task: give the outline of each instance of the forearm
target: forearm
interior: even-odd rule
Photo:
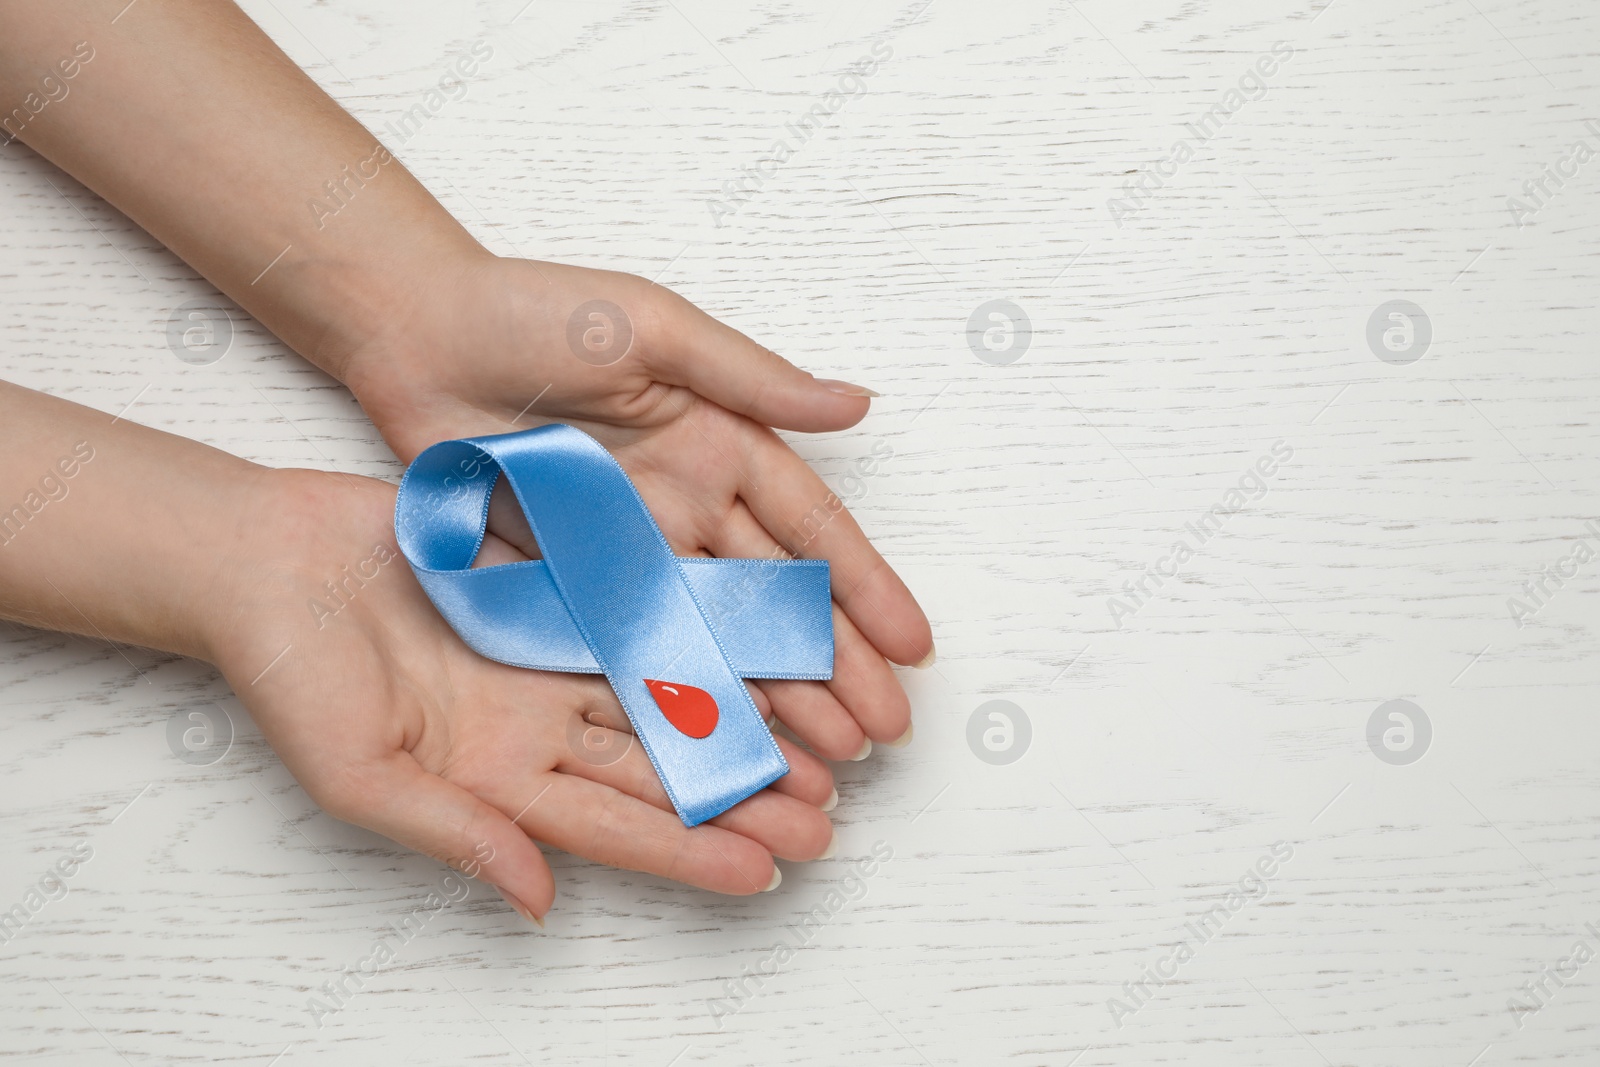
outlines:
[[[36,626],[212,658],[211,638],[226,607],[232,582],[227,563],[232,553],[244,552],[262,468],[208,447],[0,381],[0,616]]]
[[[85,183],[157,237],[301,354],[342,378],[344,358],[366,333],[393,322],[447,262],[488,255],[376,139],[303,73],[229,0],[52,0],[0,0],[0,142],[16,137]]]

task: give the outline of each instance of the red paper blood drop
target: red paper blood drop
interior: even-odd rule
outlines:
[[[689,737],[702,738],[709,736],[717,725],[719,714],[717,705],[713,697],[702,689],[680,683],[671,683],[645,678],[646,684],[659,708],[670,724]]]

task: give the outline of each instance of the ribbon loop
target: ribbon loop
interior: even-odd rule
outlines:
[[[691,827],[710,818],[786,774],[789,769],[741,678],[828,678],[832,676],[833,642],[828,566],[825,561],[676,558],[626,474],[597,441],[573,427],[555,424],[528,431],[439,443],[419,454],[402,480],[396,511],[397,541],[430,599],[467,645],[487,658],[526,668],[606,674],[682,821]],[[541,548],[543,559],[479,568],[470,566],[482,545],[491,493],[502,474],[513,491]]]

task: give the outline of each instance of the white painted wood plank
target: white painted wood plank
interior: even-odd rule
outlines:
[[[5,627],[0,675],[0,905],[8,905],[75,843],[94,849],[70,889],[0,950],[0,1050],[35,1062],[556,1063],[1369,1064],[1588,1063],[1600,1050],[1598,972],[1585,967],[1517,1030],[1506,1001],[1600,922],[1596,576],[1584,571],[1520,630],[1505,602],[1597,519],[1597,163],[1590,163],[1519,230],[1505,204],[1600,119],[1600,19],[1578,2],[1099,3],[873,4],[574,3],[506,0],[472,6],[249,0],[247,10],[379,135],[475,40],[497,50],[468,90],[397,151],[490,248],[653,275],[813,370],[870,383],[887,394],[859,429],[795,444],[832,480],[881,439],[895,451],[855,509],[934,617],[939,669],[912,677],[917,743],[840,769],[842,858],[788,869],[779,893],[735,902],[557,856],[560,899],[547,933],[530,932],[482,887],[444,912],[345,1010],[317,1029],[305,1001],[435,885],[445,869],[320,814],[290,779],[211,669],[171,657]],[[267,462],[396,477],[400,468],[344,392],[247,320],[223,362],[192,368],[165,349],[167,314],[207,285],[118,213],[17,145],[0,164],[0,374]],[[1256,499],[1118,629],[1107,606],[1278,441],[1294,451]],[[881,70],[720,228],[709,205],[876,41],[894,49]],[[1108,1008],[1279,840],[1294,857],[1119,1028]],[[716,1022],[711,1006],[881,840],[895,855],[739,1012]],[[1106,208],[1279,41],[1295,51],[1120,227]],[[220,764],[190,768],[166,750],[167,718],[213,700],[234,714],[237,742]],[[1033,723],[1030,751],[1008,767],[982,763],[966,743],[968,717],[989,698],[1014,700]],[[1421,762],[1391,767],[1367,750],[1367,718],[1397,696],[1424,708],[1435,735]],[[1398,297],[1426,310],[1434,339],[1420,363],[1391,367],[1367,348],[1368,315]],[[968,315],[995,297],[1021,305],[1034,333],[1020,361],[991,367],[967,347]]]

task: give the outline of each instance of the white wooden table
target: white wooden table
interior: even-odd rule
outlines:
[[[471,4],[246,0],[246,9],[495,250],[653,275],[809,368],[877,386],[886,396],[856,431],[796,444],[833,480],[881,442],[894,450],[854,509],[930,610],[942,658],[913,676],[916,743],[839,769],[841,857],[787,868],[779,892],[733,901],[554,855],[561,892],[547,932],[530,931],[483,885],[441,910],[345,1008],[317,1024],[306,1003],[439,885],[447,869],[323,815],[294,783],[211,668],[143,650],[0,626],[0,911],[74,851],[93,853],[0,949],[0,1054],[50,1064],[966,1064],[1491,1065],[1600,1062],[1600,963],[1577,959],[1600,947],[1599,561],[1573,557],[1599,513],[1598,209],[1600,132],[1600,15],[1577,0],[1166,3],[1046,0],[741,4],[708,0],[508,0]],[[190,366],[167,345],[173,309],[212,293],[193,271],[69,178],[16,145],[0,154],[0,374],[270,463],[397,477],[399,466],[344,391],[241,316],[224,359]],[[177,759],[168,726],[217,707],[232,718],[232,746],[211,763]],[[386,132],[478,41],[494,55],[405,138]],[[877,45],[892,52],[803,144],[787,129]],[[763,969],[780,939],[803,945],[736,1003],[727,984]],[[1550,567],[1575,572],[1517,614],[1508,603]],[[1031,334],[979,314],[995,299],[1022,310]],[[721,190],[747,167],[762,175],[733,211]],[[857,882],[850,866],[876,848],[893,856]],[[782,165],[762,163],[780,137],[795,145]],[[996,699],[1027,716],[988,719]]]

